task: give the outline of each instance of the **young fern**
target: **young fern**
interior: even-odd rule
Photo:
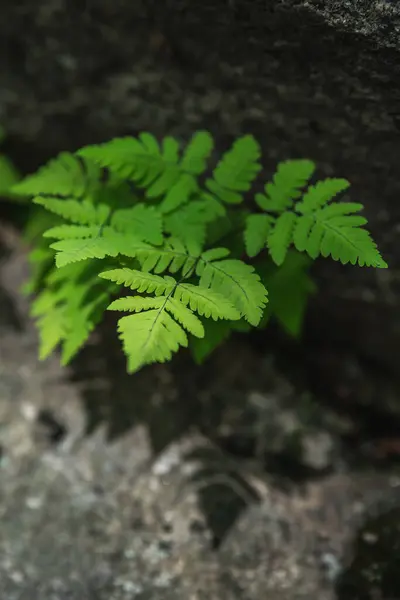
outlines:
[[[345,264],[349,262],[360,266],[387,267],[368,231],[361,227],[368,222],[364,217],[357,215],[363,208],[362,204],[343,202],[330,203],[336,195],[349,187],[349,183],[346,179],[329,178],[308,187],[302,195],[300,188],[304,187],[315,169],[312,161],[292,160],[280,164],[272,182],[265,185],[265,195],[257,193],[255,200],[263,212],[249,215],[245,233],[247,256],[254,257],[266,246],[273,261],[278,265],[282,264],[291,245],[301,252],[305,252],[314,260],[320,255],[324,257],[330,256],[335,260]]]
[[[34,174],[19,182],[12,190],[20,195],[30,195],[47,222],[38,226],[32,256],[36,265],[28,290],[38,294],[32,305],[32,313],[37,321],[41,339],[40,356],[44,358],[60,345],[63,363],[68,363],[82,346],[106,310],[125,313],[118,321],[118,330],[131,373],[147,364],[169,360],[180,347],[190,347],[196,360],[202,360],[233,331],[247,331],[253,327],[265,327],[271,317],[275,317],[289,334],[299,335],[308,297],[316,288],[308,274],[309,265],[320,255],[342,262],[381,268],[387,267],[369,234],[363,227],[367,220],[358,214],[363,208],[361,204],[333,201],[336,195],[349,187],[344,179],[329,179],[310,184],[316,166],[309,160],[293,160],[280,163],[272,180],[265,185],[265,193],[254,195],[254,205],[260,210],[252,212],[252,186],[262,170],[260,146],[252,136],[240,137],[212,169],[208,165],[214,145],[209,132],[197,132],[181,154],[178,142],[169,136],[160,143],[149,133],[117,139],[107,143],[83,148],[74,154],[64,153]]]
[[[188,347],[187,333],[200,338],[204,337],[204,326],[195,313],[201,316],[211,317],[215,320],[227,318],[234,320],[240,318],[240,313],[226,297],[212,289],[178,281],[169,275],[163,277],[130,269],[117,269],[100,273],[100,277],[116,282],[143,293],[155,293],[154,297],[131,296],[117,299],[109,305],[108,309],[112,310],[137,313],[130,316],[123,317],[119,320],[118,327],[128,359],[128,370],[135,371],[142,365],[156,361],[163,362],[170,359],[173,353],[181,346]]]
[[[13,191],[19,195],[37,196],[50,195],[79,198],[89,198],[98,191],[101,186],[101,169],[97,163],[83,159],[79,160],[75,155],[65,152],[63,152],[56,158],[52,160],[46,165],[39,169],[37,173],[27,177],[13,186]]]

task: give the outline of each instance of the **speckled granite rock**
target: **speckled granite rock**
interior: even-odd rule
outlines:
[[[0,28],[0,121],[11,133],[7,149],[23,169],[30,170],[59,151],[147,129],[159,136],[169,133],[186,140],[196,129],[207,128],[214,133],[219,154],[233,137],[245,132],[254,133],[263,145],[266,169],[272,169],[278,159],[307,156],[319,162],[320,174],[344,176],[352,182],[352,199],[366,203],[372,231],[391,267],[390,273],[325,265],[320,270],[322,292],[310,313],[312,330],[319,343],[323,338],[356,350],[396,371],[400,356],[400,325],[397,307],[399,254],[398,249],[400,180],[398,174],[400,112],[399,6],[388,0],[331,0],[323,3],[318,0],[209,0],[196,4],[181,0],[169,0],[164,3],[91,0],[83,4],[71,0],[3,1]]]
[[[351,2],[344,0],[309,0],[306,2],[297,2],[297,4],[303,4],[318,13],[329,23],[338,28],[344,29],[351,32],[356,32],[374,39],[381,47],[393,47],[399,49],[400,41],[400,7],[397,0],[354,0]]]
[[[169,368],[151,368],[130,379],[127,386],[109,391],[106,403],[102,397],[102,384],[94,368],[87,382],[71,383],[68,371],[60,368],[56,358],[40,364],[37,359],[36,333],[26,316],[26,301],[16,293],[26,267],[19,253],[0,264],[0,279],[4,294],[13,305],[18,328],[11,320],[0,322],[0,598],[7,600],[237,600],[334,600],[335,584],[345,564],[346,549],[367,513],[400,503],[400,482],[395,470],[382,474],[349,470],[338,456],[330,473],[287,488],[255,461],[247,461],[217,450],[214,442],[198,431],[207,390],[217,402],[220,391],[232,396],[232,414],[226,425],[239,426],[235,397],[254,389],[253,405],[262,403],[276,430],[274,439],[265,439],[273,451],[282,447],[284,436],[300,429],[301,420],[282,397],[282,407],[274,408],[280,396],[289,390],[260,363],[250,368],[243,348],[241,375],[238,368],[224,370],[222,362],[216,364],[215,380],[204,382],[191,428],[179,432],[170,421],[185,412],[185,405],[197,406],[185,396],[193,387],[178,389]],[[89,385],[102,416],[100,425],[87,434],[89,412],[86,398]],[[114,409],[124,412],[118,416],[129,428],[110,440],[107,434]],[[159,410],[177,403],[176,409],[164,414]],[[140,406],[148,408],[139,421]],[[310,453],[316,459],[321,452],[317,449]],[[235,505],[233,520],[227,520]],[[167,442],[164,429],[172,436]]]
[[[357,538],[353,552],[353,558],[348,567],[343,573],[338,582],[338,600],[350,600],[395,599],[400,597],[400,512],[398,506],[383,514],[370,518],[363,526]]]
[[[383,501],[392,503],[400,501],[398,479],[388,476],[348,474],[330,477],[288,494],[266,478],[247,472],[246,478],[257,492],[258,502],[247,498],[244,488],[237,491],[247,505],[217,551],[212,549],[212,532],[207,526],[199,501],[200,485],[189,483],[198,466],[184,458],[198,447],[207,447],[208,442],[197,435],[188,435],[171,444],[157,456],[153,455],[146,429],[140,426],[112,443],[107,440],[102,429],[87,437],[83,435],[84,414],[77,389],[63,382],[63,374],[54,363],[39,367],[35,357],[35,346],[27,334],[2,336],[0,352],[2,392],[0,398],[2,460],[0,464],[0,597],[9,600],[67,600],[111,599],[226,600],[305,600],[309,598],[333,600],[335,579],[340,571],[345,549],[364,513]],[[55,445],[38,436],[36,415],[43,407],[50,408],[57,419],[65,424],[69,433],[61,443]],[[235,489],[235,482],[220,476],[219,486]],[[222,503],[220,511],[228,510],[229,504]]]
[[[24,170],[32,169],[58,151],[149,128],[159,137],[168,133],[186,140],[195,129],[206,128],[215,134],[218,155],[233,137],[244,132],[254,133],[263,145],[267,170],[282,158],[307,156],[318,161],[321,174],[346,176],[352,183],[352,199],[365,202],[374,234],[391,266],[390,273],[340,268],[327,264],[319,272],[322,292],[310,311],[308,335],[320,358],[334,345],[334,355],[328,366],[336,386],[340,369],[346,369],[346,386],[336,392],[347,401],[349,388],[362,379],[347,353],[357,352],[358,359],[382,364],[382,381],[399,374],[400,328],[398,305],[398,272],[400,113],[399,9],[396,2],[382,1],[216,0],[188,4],[187,0],[159,2],[89,0],[83,4],[74,0],[3,1],[0,28],[0,120],[10,133],[7,150]],[[176,435],[181,423],[162,422],[174,439],[162,444],[155,460],[148,427],[142,426],[143,414],[128,415],[134,398],[128,393],[103,406],[99,401],[101,382],[91,379],[92,401],[103,417],[122,410],[128,428],[124,436],[110,444],[100,430],[84,437],[87,415],[78,385],[69,385],[55,363],[36,363],[36,338],[24,317],[26,306],[14,296],[10,302],[5,292],[0,321],[0,406],[2,466],[0,472],[0,598],[7,600],[172,599],[333,600],[333,581],[342,567],[343,550],[364,513],[381,502],[399,503],[397,477],[344,473],[318,481],[289,494],[276,487],[275,482],[244,466],[246,478],[259,499],[244,509],[217,549],[200,505],[200,488],[188,483],[195,467],[183,457],[205,441],[189,431]],[[153,406],[177,401],[166,372],[154,371],[134,383],[136,399],[150,399]],[[377,386],[368,403],[382,405],[382,386]],[[9,326],[11,317],[18,323],[15,302],[21,303],[21,329]],[[251,497],[242,482],[238,492],[244,506]]]

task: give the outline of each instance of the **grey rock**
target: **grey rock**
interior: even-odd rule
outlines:
[[[400,483],[392,474],[342,472],[285,491],[261,469],[238,459],[235,467],[242,477],[241,483],[231,475],[225,476],[221,457],[221,475],[196,479],[201,464],[197,448],[212,448],[212,442],[194,430],[181,435],[155,454],[147,427],[139,423],[112,441],[103,425],[88,435],[86,429],[87,415],[80,386],[68,380],[68,370],[61,369],[56,358],[38,363],[36,333],[27,316],[27,304],[17,293],[25,271],[24,262],[18,254],[3,265],[0,280],[14,300],[24,327],[18,331],[11,324],[0,339],[0,444],[2,448],[0,472],[0,597],[9,600],[147,600],[209,600],[259,600],[305,600],[309,598],[333,600],[337,574],[327,567],[327,556],[334,557],[340,570],[350,543],[365,515],[382,505],[399,503]],[[201,505],[201,491],[218,483],[220,492],[214,491],[221,517],[230,507],[220,489],[228,489],[240,497],[244,506],[217,549],[213,548],[213,535]],[[265,372],[261,363],[253,367],[269,381],[266,389],[261,376],[259,391],[253,391],[260,402],[265,392],[280,394],[286,403],[292,392],[281,376]],[[147,403],[154,392],[157,368],[135,377],[136,398],[132,398],[132,385],[126,392],[130,402],[139,401],[139,393]],[[44,435],[36,417],[46,408],[65,427],[66,434],[58,441]],[[223,379],[219,368],[217,379],[209,387],[227,385],[233,369]],[[161,404],[172,401],[167,385],[157,400]]]
[[[317,160],[320,175],[348,177],[352,184],[351,199],[365,203],[372,231],[392,269],[385,273],[325,264],[318,269],[321,292],[311,307],[308,324],[315,343],[339,348],[331,369],[338,374],[337,356],[356,353],[397,373],[399,359],[398,273],[400,114],[399,8],[396,2],[292,0],[216,0],[197,3],[174,0],[164,2],[88,1],[83,5],[69,0],[3,1],[0,28],[0,120],[10,133],[6,150],[27,172],[60,151],[142,130],[187,140],[195,129],[208,128],[216,138],[215,160],[235,136],[253,132],[262,144],[266,170],[270,173],[279,159],[307,157]],[[242,512],[217,550],[211,550],[212,533],[200,508],[200,489],[193,483],[194,467],[184,457],[197,446],[208,442],[187,432],[154,456],[148,430],[140,423],[112,444],[101,429],[86,436],[86,418],[80,386],[69,382],[55,360],[39,365],[35,332],[26,319],[27,305],[16,293],[15,278],[23,280],[24,264],[10,261],[1,271],[6,301],[12,293],[22,329],[8,327],[9,319],[1,319],[0,356],[0,525],[0,596],[6,600],[173,599],[333,599],[333,578],[325,556],[335,557],[340,570],[344,551],[365,513],[382,502],[399,502],[399,484],[393,476],[352,472],[329,476],[292,493],[282,492],[273,480],[244,463],[237,466],[256,491],[259,498]],[[49,410],[68,432],[59,444],[51,444],[36,420],[41,410]],[[367,393],[369,402],[384,401],[398,414],[398,395],[380,386]],[[153,398],[157,370],[136,381],[135,397]],[[333,464],[328,445],[314,441],[308,460]],[[281,433],[291,420],[281,419]],[[344,377],[349,387],[356,377]]]

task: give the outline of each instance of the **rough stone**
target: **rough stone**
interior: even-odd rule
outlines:
[[[399,575],[400,571],[400,516],[398,506],[384,513],[373,517],[364,523],[357,537],[351,562],[340,578],[337,586],[339,600],[355,600],[380,598],[394,599],[399,597],[400,583]]]
[[[10,134],[5,149],[24,171],[30,171],[58,152],[146,129],[160,137],[170,133],[185,142],[196,129],[205,128],[214,133],[217,158],[237,134],[254,133],[262,145],[266,170],[270,173],[278,160],[294,157],[309,157],[317,161],[320,175],[341,175],[352,181],[351,198],[366,205],[372,231],[391,267],[388,272],[349,268],[327,263],[317,269],[321,293],[310,308],[306,338],[324,365],[313,359],[313,373],[331,371],[321,384],[328,395],[334,382],[336,395],[349,407],[352,389],[361,406],[383,407],[396,421],[399,396],[393,385],[368,387],[361,373],[379,365],[382,382],[398,378],[400,324],[398,306],[398,272],[400,116],[399,8],[396,2],[363,0],[274,0],[227,0],[144,2],[89,0],[84,4],[73,0],[3,1],[0,28],[0,120]],[[2,273],[0,359],[0,595],[8,600],[158,599],[246,599],[291,600],[304,598],[333,599],[335,581],[344,565],[344,551],[365,514],[382,502],[398,503],[399,481],[390,474],[343,472],[328,451],[323,458],[337,472],[290,490],[282,489],[274,477],[238,458],[240,478],[231,472],[231,460],[220,477],[213,470],[214,498],[233,490],[240,511],[227,527],[227,503],[224,499],[212,518],[203,511],[205,485],[195,477],[193,461],[210,441],[196,431],[192,414],[180,397],[172,371],[155,368],[121,390],[108,390],[97,374],[106,370],[101,355],[90,376],[71,385],[54,360],[41,366],[36,359],[36,337],[26,317],[27,305],[16,293],[15,280],[23,263],[8,262]],[[119,437],[111,443],[99,422],[116,421]],[[164,407],[179,407],[172,419]],[[323,451],[311,452],[312,464]],[[345,370],[344,380],[338,383],[338,374]],[[65,433],[54,438],[55,427]],[[238,393],[232,383],[228,393]]]
[[[123,393],[117,386],[103,403],[100,381],[91,375],[87,381],[70,381],[71,372],[60,368],[56,357],[43,363],[38,362],[36,333],[27,316],[27,301],[17,293],[26,268],[19,252],[2,263],[0,277],[6,295],[13,302],[21,327],[3,326],[0,342],[0,597],[9,600],[158,600],[221,600],[279,600],[334,599],[336,582],[345,565],[346,550],[367,514],[399,503],[400,483],[391,470],[383,474],[347,469],[342,457],[330,473],[289,487],[258,464],[220,450],[216,464],[215,442],[192,425],[188,431],[173,430],[173,439],[154,440],[154,433],[170,428],[169,420],[186,404],[197,406],[188,400],[189,385],[172,389],[178,384],[171,369],[150,368],[130,380]],[[242,350],[242,369],[232,369],[232,356],[239,356],[233,348],[228,368],[223,371],[221,359],[215,363],[215,375],[197,391],[205,403],[207,390],[214,402],[223,389],[228,399],[252,388],[253,400],[266,403],[266,393],[281,396],[284,408],[291,386],[252,355],[253,372]],[[88,431],[91,410],[87,403],[88,385],[95,394],[95,400],[103,411],[100,425]],[[123,421],[130,424],[126,431],[110,440],[108,428],[116,402]],[[176,412],[160,413],[158,407],[173,404],[179,396]],[[288,419],[275,421],[285,434]],[[54,437],[54,423],[61,427],[64,435]],[[271,400],[267,407],[272,418],[276,417]],[[149,407],[139,422],[140,406]],[[194,417],[198,423],[202,422],[200,410]],[[192,383],[194,370],[187,375]],[[238,404],[232,401],[233,415]],[[236,504],[233,517],[227,518]],[[109,358],[115,367],[114,355]]]

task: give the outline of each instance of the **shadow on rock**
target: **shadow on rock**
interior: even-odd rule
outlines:
[[[138,425],[144,425],[150,439],[155,459],[170,444],[193,432],[200,433],[211,446],[206,448],[200,447],[184,459],[189,463],[196,462],[197,469],[191,483],[198,489],[201,507],[213,535],[213,547],[217,548],[244,508],[258,499],[258,495],[246,478],[253,466],[260,475],[267,472],[276,478],[294,485],[326,475],[333,468],[334,448],[329,434],[322,433],[310,421],[312,411],[304,407],[306,426],[299,410],[299,400],[286,380],[279,380],[267,357],[259,355],[241,338],[226,345],[202,366],[195,365],[188,353],[182,352],[168,365],[152,365],[131,376],[126,373],[126,362],[116,335],[114,317],[107,317],[91,344],[87,345],[73,365],[73,379],[80,385],[87,418],[87,434],[91,434],[101,425],[106,425],[110,441],[119,437]]]
[[[353,551],[353,558],[348,568],[342,575],[337,586],[337,596],[339,600],[399,600],[400,596],[400,509],[396,507],[378,516],[373,517],[364,524],[357,537]]]
[[[16,307],[15,301],[6,289],[0,285],[0,330],[6,330],[23,331],[23,321],[20,316]],[[7,231],[6,227],[3,228],[4,223],[9,213],[4,213],[4,204],[0,203],[0,277],[2,265],[10,255],[11,251],[7,243]]]

